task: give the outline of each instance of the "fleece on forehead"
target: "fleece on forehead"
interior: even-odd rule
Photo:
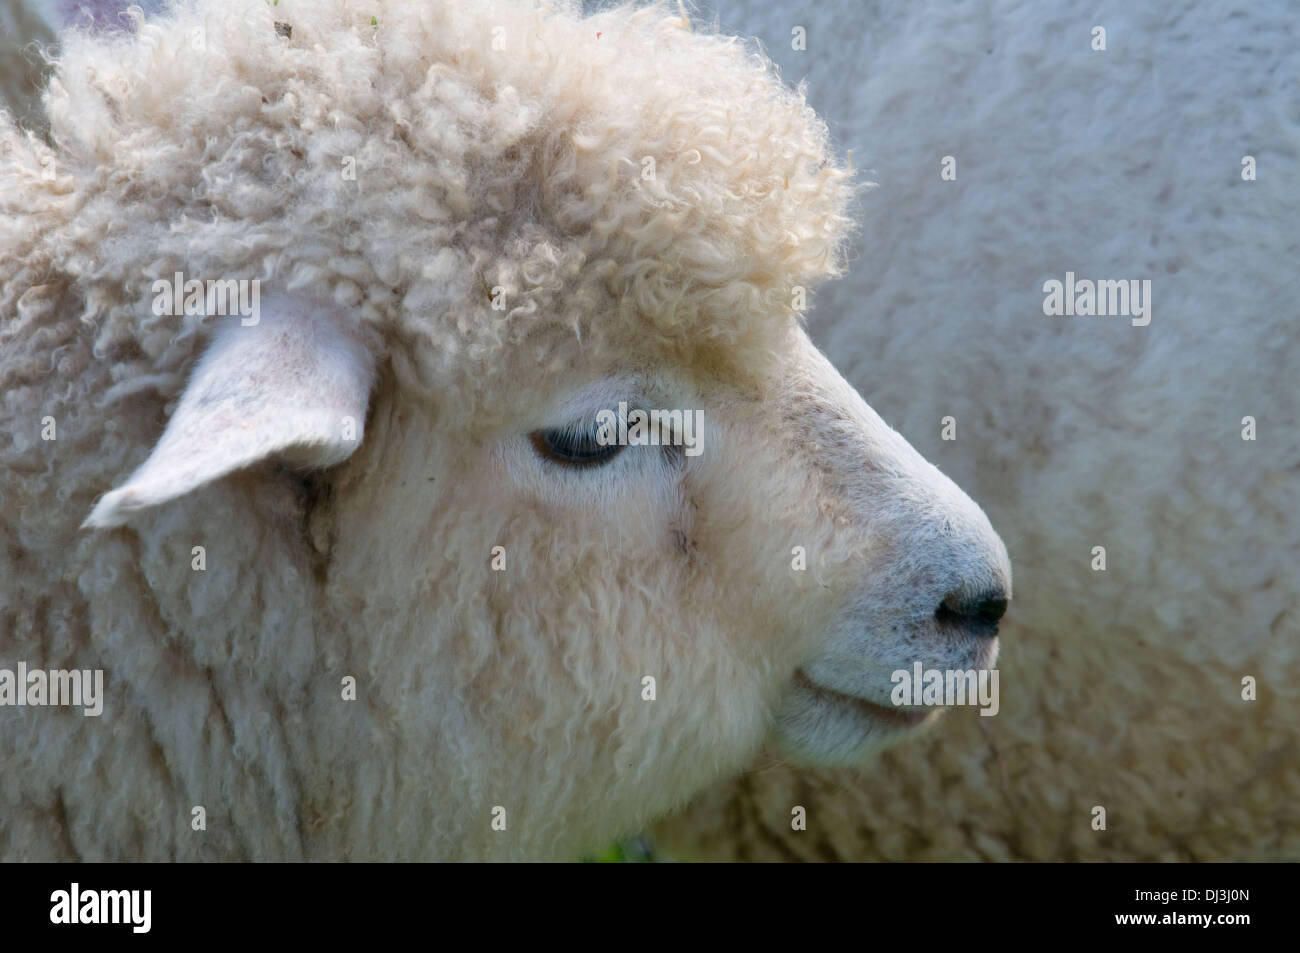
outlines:
[[[138,372],[164,380],[191,360],[203,330],[195,317],[156,316],[148,308],[155,277],[252,278],[330,296],[360,320],[378,326],[405,382],[431,389],[477,381],[526,339],[538,359],[555,361],[579,339],[592,351],[625,347],[630,339],[699,358],[774,345],[797,316],[796,304],[817,281],[839,271],[852,186],[829,147],[826,129],[797,92],[785,88],[765,57],[734,38],[696,29],[680,10],[626,5],[583,18],[574,8],[518,2],[404,3],[387,0],[197,0],[123,30],[69,35],[46,98],[54,150],[3,127],[4,147],[16,159],[0,188],[0,201],[47,213],[42,235],[0,237],[15,261],[43,260],[78,281],[99,334],[97,349],[127,359],[141,351]]]

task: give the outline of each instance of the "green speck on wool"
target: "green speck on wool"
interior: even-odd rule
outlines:
[[[654,863],[663,861],[667,858],[657,856],[652,846],[642,837],[634,837],[611,845],[599,853],[582,857],[581,861],[585,863]]]

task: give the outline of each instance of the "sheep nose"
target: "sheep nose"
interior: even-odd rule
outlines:
[[[991,638],[997,635],[997,624],[1004,614],[1008,604],[1005,592],[999,589],[974,594],[961,590],[949,594],[935,612],[936,619],[944,624],[957,627],[972,634]]]

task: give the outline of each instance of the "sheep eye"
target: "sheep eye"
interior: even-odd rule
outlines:
[[[614,444],[603,445],[599,442],[594,431],[569,427],[536,431],[529,436],[536,451],[545,458],[554,462],[572,467],[598,466],[609,461],[623,449],[622,445]]]

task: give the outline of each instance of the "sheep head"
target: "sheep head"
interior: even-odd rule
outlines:
[[[746,762],[773,731],[795,757],[853,760],[927,720],[926,710],[890,704],[893,670],[989,668],[996,657],[995,609],[1011,595],[1007,555],[981,510],[876,416],[812,345],[798,319],[806,289],[841,270],[852,188],[820,122],[757,54],[657,9],[610,10],[589,18],[514,4],[354,4],[341,0],[197,3],[111,39],[71,38],[65,68],[47,100],[71,200],[46,244],[94,312],[100,351],[136,354],[117,373],[150,380],[177,405],[149,458],[87,520],[159,540],[225,536],[268,607],[262,641],[291,605],[308,655],[288,688],[277,672],[254,669],[269,691],[298,699],[345,673],[358,679],[360,707],[332,700],[300,704],[309,743],[296,766],[327,851],[362,842],[387,855],[558,856],[643,824]],[[268,283],[255,320],[159,311],[155,284],[174,273]],[[666,445],[604,444],[599,423],[641,411],[681,411]],[[180,595],[162,609],[194,653],[209,654],[214,620]],[[221,664],[248,663],[248,641],[230,632]],[[93,256],[66,253],[97,233]]]

